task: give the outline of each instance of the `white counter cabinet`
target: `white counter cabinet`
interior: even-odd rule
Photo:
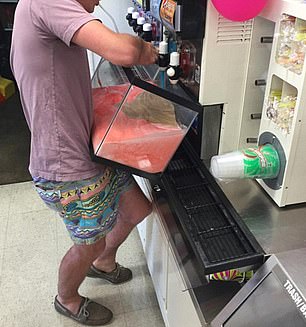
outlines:
[[[202,326],[196,311],[188,289],[186,289],[182,278],[179,271],[174,255],[170,247],[168,247],[168,265],[167,298],[167,313],[168,325],[166,326],[173,327],[188,327],[186,326],[198,327]]]
[[[166,233],[165,228],[157,210],[153,205],[153,213],[138,225],[138,230],[146,258],[149,271],[151,275],[161,312],[166,326],[169,327],[188,327],[186,326],[198,327],[202,326],[191,297],[190,291],[188,290],[180,273],[180,270]],[[149,183],[144,179],[135,176],[138,183],[148,198],[152,200]]]

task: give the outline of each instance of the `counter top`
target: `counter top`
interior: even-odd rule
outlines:
[[[282,252],[294,250],[306,247],[306,204],[292,205],[280,208],[272,200],[255,180],[242,179],[225,182],[220,182],[219,184],[227,197],[253,234],[264,250],[266,254],[276,254]]]

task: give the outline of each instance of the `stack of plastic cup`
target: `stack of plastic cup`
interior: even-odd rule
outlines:
[[[223,154],[224,155],[213,156],[211,160],[211,169],[212,175],[216,178],[221,179],[240,178],[244,178],[244,169],[243,156],[240,151],[234,151],[234,152]]]
[[[274,178],[278,176],[280,168],[280,162],[278,154],[275,148],[270,144],[266,144],[261,146],[241,150],[212,157],[211,162],[211,172],[214,177],[218,179],[229,179],[244,178],[263,179]]]

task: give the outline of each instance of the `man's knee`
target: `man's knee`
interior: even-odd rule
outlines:
[[[79,252],[81,255],[85,255],[89,258],[95,259],[96,257],[100,255],[101,251],[103,251],[105,247],[105,236],[97,241],[91,244],[79,244],[75,245],[75,250]]]
[[[137,209],[133,212],[129,212],[122,211],[119,216],[118,219],[120,219],[134,227],[141,222],[148,216],[152,213],[152,205],[149,201],[148,204],[140,210],[137,210]]]

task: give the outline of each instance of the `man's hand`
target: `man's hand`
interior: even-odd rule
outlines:
[[[143,65],[147,65],[152,64],[157,62],[158,58],[158,50],[152,43],[146,42],[141,39],[140,39],[142,43],[141,50],[140,48],[139,64]]]

